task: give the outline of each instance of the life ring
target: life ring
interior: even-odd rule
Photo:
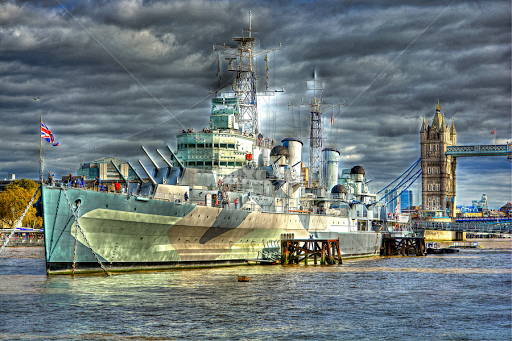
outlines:
[[[203,202],[199,202],[198,205],[203,206]]]

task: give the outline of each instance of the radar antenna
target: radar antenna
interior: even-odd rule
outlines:
[[[313,80],[306,81],[307,90],[313,90],[313,96],[308,104],[292,105],[292,107],[302,108],[310,112],[310,125],[309,164],[308,188],[315,188],[324,187],[324,180],[322,177],[322,123],[322,113],[331,109],[342,106],[344,104],[326,105],[322,104],[323,80],[316,78],[316,67],[313,72]]]
[[[232,86],[233,91],[239,100],[240,109],[238,114],[235,118],[239,125],[241,131],[256,136],[259,132],[259,124],[257,104],[257,79],[255,71],[254,57],[281,49],[281,47],[274,49],[256,49],[256,38],[252,37],[252,33],[257,33],[252,30],[252,25],[251,12],[249,12],[249,31],[242,30],[242,37],[235,37],[231,39],[239,44],[236,48],[224,45],[213,45],[213,51],[218,53],[220,59],[220,55],[224,55],[228,63],[228,71],[236,72],[236,76]],[[248,37],[243,34],[246,32],[250,33]]]

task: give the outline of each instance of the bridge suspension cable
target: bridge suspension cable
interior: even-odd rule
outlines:
[[[397,198],[405,191],[421,176],[422,172],[422,171],[420,168],[418,171],[409,178],[406,183],[407,184],[398,194],[394,197],[386,202],[386,206],[388,204]],[[388,195],[394,192],[392,191],[391,191],[379,200],[380,201]],[[409,182],[408,185],[407,182],[408,182]]]
[[[422,172],[421,166],[417,171],[418,164],[419,166],[421,159],[418,159],[405,171],[388,185],[376,193],[378,194],[387,189],[391,186],[397,184],[376,202],[372,204],[372,205],[382,201],[387,198],[386,205],[394,200],[402,194],[406,190],[421,176]],[[395,196],[389,200],[389,196]]]
[[[380,193],[392,185],[398,180],[406,173],[409,171],[408,175],[410,173],[411,169],[415,168],[418,164],[420,162],[421,158],[415,162],[405,171],[398,177],[388,185],[376,193],[378,194]]]

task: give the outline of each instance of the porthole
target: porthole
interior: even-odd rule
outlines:
[[[76,199],[74,202],[74,206],[73,204],[74,209],[75,209],[80,206],[81,202],[81,199]]]

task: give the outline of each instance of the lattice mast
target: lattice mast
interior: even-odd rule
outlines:
[[[264,49],[256,49],[256,38],[252,37],[252,33],[257,33],[252,30],[251,15],[249,11],[249,31],[242,30],[242,37],[235,37],[231,39],[239,44],[236,48],[224,45],[213,45],[213,51],[219,53],[219,65],[220,63],[220,55],[225,55],[228,62],[228,71],[236,72],[236,76],[232,85],[232,89],[235,95],[239,100],[240,108],[239,113],[236,119],[242,132],[252,133],[255,137],[259,132],[259,124],[257,102],[257,79],[254,60],[257,56],[281,49],[281,44],[279,48],[263,50]],[[249,37],[244,37],[247,32]],[[219,78],[220,76],[220,64],[219,66]],[[216,47],[221,49],[216,50]]]
[[[322,132],[322,113],[342,105],[343,104],[329,105],[327,106],[322,103],[323,80],[319,79],[316,79],[316,69],[313,72],[313,80],[307,81],[307,90],[313,90],[313,96],[308,104],[303,104],[295,106],[310,111],[310,132],[309,155],[309,164],[308,187],[311,188],[318,188],[324,186],[324,180],[322,177],[322,163],[323,165],[322,154],[323,141]]]
[[[322,99],[321,99],[323,88],[322,80],[316,80],[316,73],[314,70],[313,75],[313,81],[306,82],[308,90],[313,90],[313,96],[310,101],[309,107],[310,115],[310,142],[309,165],[309,170],[308,187],[321,187],[323,183],[322,174],[322,116],[321,108],[322,104]],[[318,91],[320,98],[316,98]]]

